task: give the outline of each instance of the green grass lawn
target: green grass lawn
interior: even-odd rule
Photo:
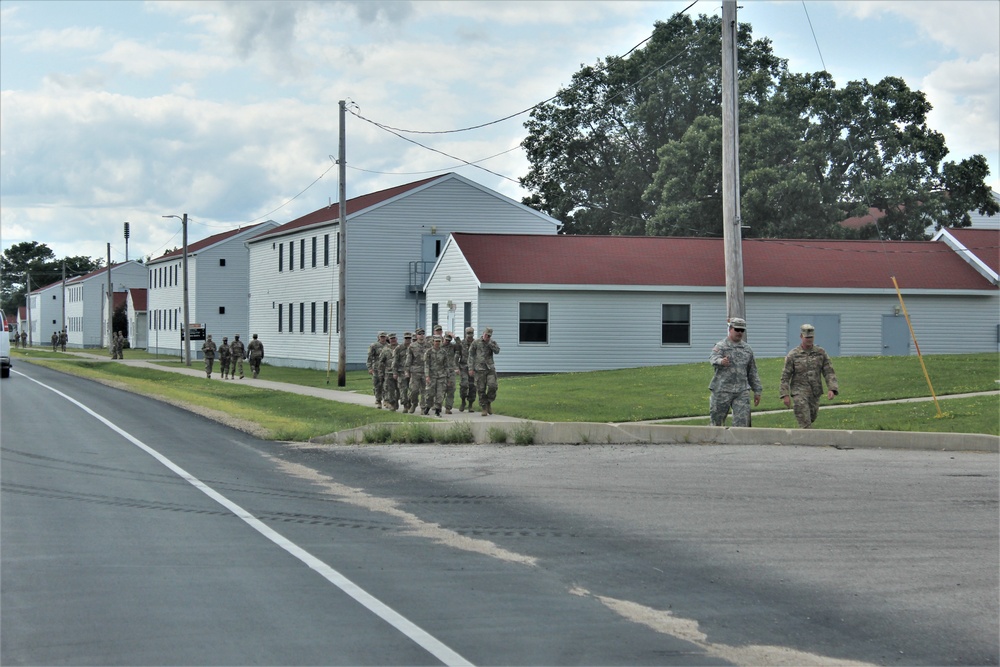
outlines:
[[[502,377],[495,408],[504,415],[543,421],[627,422],[692,417],[692,423],[707,423],[710,370],[708,363],[651,367],[581,373]],[[71,355],[37,349],[12,351],[17,356],[32,358],[58,369],[124,382],[147,393],[164,395],[172,400],[204,405],[262,424],[275,439],[302,439],[371,423],[403,419],[399,414],[276,392],[238,384],[205,383],[182,375],[135,368],[111,362],[82,361]],[[872,430],[909,430],[1000,434],[1000,398],[994,396],[939,401],[944,417],[939,419],[933,402],[911,404],[829,409],[828,405],[843,405],[932,395],[917,358],[911,357],[846,357],[833,360],[840,384],[840,394],[832,401],[823,400],[817,428]],[[1000,376],[1000,354],[925,356],[927,369],[937,396],[997,390]],[[260,378],[313,387],[337,388],[337,373],[263,365]],[[782,359],[759,360],[759,370],[765,390],[758,411],[786,410],[778,395]],[[371,379],[363,370],[346,373],[346,390],[371,395]],[[795,427],[793,415],[789,411],[779,414],[754,416],[754,426]],[[164,365],[183,365],[173,357],[164,359]],[[141,358],[136,350],[129,358]]]

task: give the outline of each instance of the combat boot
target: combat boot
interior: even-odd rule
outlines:
[[[449,414],[448,415],[452,414],[452,410],[450,409],[445,409],[445,414]]]
[[[439,408],[435,408],[435,415],[439,417],[441,416],[441,409]]]
[[[487,416],[488,414],[487,409],[486,407],[482,407],[481,416]]]
[[[488,414],[492,415],[493,414],[492,407],[492,403],[490,402],[491,403],[487,403],[487,410]]]
[[[464,412],[465,410],[466,404],[466,400],[463,398],[461,402],[460,409],[459,407],[460,412]]]
[[[382,402],[378,400],[375,401],[375,406],[377,409],[381,409],[382,407]]]

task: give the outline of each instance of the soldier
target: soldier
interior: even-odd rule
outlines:
[[[247,348],[247,354],[252,373],[252,378],[257,378],[259,374],[261,362],[264,357],[264,348],[262,342],[258,340],[258,336],[255,332]]]
[[[413,414],[419,405],[426,415],[430,411],[427,405],[427,395],[425,385],[421,380],[424,373],[424,358],[427,348],[424,338],[425,333],[423,327],[415,330],[415,338],[407,350],[405,365],[405,374],[408,379],[409,402],[410,402],[409,412]]]
[[[379,394],[382,398],[381,404],[376,406],[396,411],[399,407],[399,373],[397,367],[397,351],[399,347],[396,332],[388,334],[388,342],[380,348],[378,357],[374,363],[375,370],[383,377],[383,386]]]
[[[732,318],[729,324],[729,335],[715,345],[710,356],[710,362],[714,368],[714,376],[709,386],[711,392],[710,407],[711,425],[724,426],[726,417],[731,407],[733,414],[732,426],[749,427],[751,410],[747,392],[748,387],[754,391],[754,406],[759,405],[762,389],[752,349],[742,340],[746,330],[746,321],[741,318]]]
[[[22,348],[26,349],[27,347],[27,332],[23,331],[20,334],[21,349]]]
[[[802,429],[810,429],[818,414],[820,398],[823,392],[823,377],[827,381],[827,400],[832,400],[839,392],[838,381],[829,357],[824,349],[814,345],[815,330],[811,324],[803,324],[800,328],[801,345],[793,349],[786,356],[780,383],[780,395],[786,407],[793,407],[796,420]]]
[[[51,337],[51,341],[53,352],[58,351],[59,340],[59,336],[58,332],[54,331]]]
[[[445,392],[445,401],[444,406],[446,414],[452,414],[456,384],[456,378],[460,373],[459,365],[464,351],[459,341],[455,340],[451,330],[445,333],[443,347],[448,354],[449,358],[449,363],[453,371],[448,374]]]
[[[463,339],[456,341],[461,348],[462,352],[458,362],[459,368],[459,376],[460,386],[459,391],[461,400],[460,411],[464,411],[467,407],[471,413],[476,395],[475,385],[470,379],[471,373],[469,373],[468,358],[470,346],[475,342],[474,331],[474,327],[467,327],[465,330],[465,335]]]
[[[408,412],[410,408],[409,393],[409,377],[407,372],[406,359],[412,342],[413,334],[405,331],[403,344],[396,347],[394,353],[393,366],[394,372],[397,376],[397,389],[404,412]]]
[[[218,348],[218,353],[222,375],[222,379],[231,378],[230,372],[231,358],[231,349],[228,341],[228,337],[224,336],[221,344]]]
[[[240,338],[239,334],[235,334],[233,342],[230,345],[231,361],[230,376],[232,380],[238,367],[240,380],[244,378],[243,362],[246,357],[246,350]]]
[[[118,359],[118,345],[117,332],[113,332],[110,336],[109,346],[111,358],[112,360]]]
[[[64,328],[59,335],[59,343],[61,347],[61,351],[65,353],[68,340],[68,334]]]
[[[492,413],[492,403],[495,399],[498,387],[496,372],[493,357],[500,352],[499,346],[492,338],[492,328],[486,328],[481,338],[470,345],[468,361],[469,375],[475,379],[475,389],[478,394],[482,417]]]
[[[435,415],[440,417],[448,380],[454,373],[453,357],[447,350],[442,347],[443,341],[442,336],[436,335],[432,337],[432,346],[425,355],[424,372],[427,388],[428,404],[433,403]]]
[[[122,331],[118,331],[115,342],[117,353],[117,359],[124,359],[123,351],[124,351],[125,338]]]
[[[211,378],[217,348],[215,343],[212,340],[212,336],[208,335],[206,340],[202,347],[202,351],[204,355],[206,377]]]
[[[382,351],[386,345],[387,333],[384,331],[379,331],[375,342],[371,343],[369,347],[366,364],[367,370],[372,379],[376,408],[382,408],[383,396],[383,387],[385,383],[385,377],[378,372],[378,363]]]

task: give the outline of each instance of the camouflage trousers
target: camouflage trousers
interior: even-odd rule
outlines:
[[[446,383],[445,392],[444,406],[447,410],[451,410],[454,404],[455,391],[456,387],[455,375],[453,373],[448,375]]]
[[[426,387],[427,402],[428,406],[432,406],[435,410],[440,411],[444,402],[447,391],[448,381],[447,377],[443,376],[439,377],[432,377]]]
[[[204,359],[205,367],[206,376],[210,376],[212,372],[215,359],[214,357],[207,357]]]
[[[814,396],[811,394],[794,394],[792,397],[792,404],[794,413],[797,421],[800,428],[809,429],[818,416],[820,398]]]
[[[492,370],[477,370],[474,374],[474,388],[478,395],[480,405],[485,408],[494,401],[497,393],[498,384],[496,372]]]
[[[374,398],[375,398],[376,402],[382,402],[384,395],[384,388],[386,380],[386,374],[381,371],[373,371],[372,377]]]
[[[750,427],[751,406],[749,392],[745,390],[740,392],[712,392],[710,400],[710,417],[712,426],[724,426],[727,415],[731,409],[733,414],[732,427]]]
[[[258,377],[263,356],[251,355],[248,359],[249,364],[253,375],[253,377]]]
[[[231,363],[231,356],[225,357],[220,357],[220,370],[224,378],[228,376],[229,374]]]
[[[398,380],[390,373],[386,373],[383,384],[380,390],[376,395],[378,400],[382,401],[386,407],[390,407],[394,410],[398,408],[399,402],[399,393]]]
[[[243,357],[237,356],[232,358],[231,365],[231,376],[234,376],[238,370],[240,378],[244,378]]]
[[[409,403],[411,407],[418,407],[423,409],[428,407],[428,395],[425,380],[422,374],[412,372],[409,381]]]
[[[410,404],[409,399],[409,378],[400,375],[396,380],[397,389],[397,396],[401,401],[405,409],[408,409]],[[387,374],[387,382],[389,378]]]

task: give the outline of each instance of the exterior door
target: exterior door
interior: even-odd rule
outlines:
[[[910,351],[910,333],[905,317],[893,315],[882,315],[882,356],[895,356],[908,355]]]

